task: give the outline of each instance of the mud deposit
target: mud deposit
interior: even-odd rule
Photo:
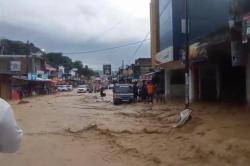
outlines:
[[[67,93],[59,93],[55,95],[37,97],[25,99],[25,103],[12,103],[16,116],[18,122],[24,131],[24,136],[21,150],[14,154],[0,154],[0,165],[3,166],[113,166],[178,166],[182,165],[189,166],[215,166],[222,165],[233,166],[237,165],[244,166],[249,166],[250,160],[250,116],[244,107],[239,106],[205,103],[192,106],[194,110],[192,114],[192,118],[186,125],[181,128],[172,128],[179,118],[179,113],[183,108],[183,104],[179,102],[169,102],[164,105],[150,105],[142,103],[128,104],[113,106],[111,93],[107,93],[107,97],[102,101],[97,94],[77,94],[75,91]]]

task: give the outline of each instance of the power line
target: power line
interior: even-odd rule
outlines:
[[[146,41],[150,33],[151,32],[148,32],[144,39],[144,40],[141,41],[139,45],[136,49],[134,53],[133,52],[132,57],[136,57],[137,54],[140,49],[145,41]]]
[[[71,52],[63,52],[63,54],[84,54],[91,53],[102,52],[104,51],[117,49],[130,46],[139,44],[143,43],[148,40],[150,40],[146,38],[143,40],[131,43],[126,44],[113,47],[111,47],[100,49],[87,51]]]
[[[116,28],[118,26],[122,24],[127,21],[129,17],[134,15],[135,11],[134,11],[127,16],[127,17],[122,19],[111,26],[109,27],[111,28],[108,28],[102,32],[95,36],[87,40],[87,42],[91,42],[90,41],[92,42],[100,38],[105,35],[109,32]]]

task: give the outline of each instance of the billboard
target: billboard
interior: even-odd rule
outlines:
[[[103,65],[103,74],[106,75],[111,75],[112,71],[111,73],[111,64],[107,64]]]
[[[21,62],[19,61],[10,61],[10,71],[13,72],[17,72],[21,71]]]

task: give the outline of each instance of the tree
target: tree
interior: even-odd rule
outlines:
[[[73,62],[73,68],[77,68],[79,70],[83,68],[83,65],[81,61],[77,60]]]
[[[44,56],[48,63],[54,67],[57,67],[61,65],[68,68],[73,68],[73,64],[72,59],[66,56],[63,56],[62,53],[49,53]]]
[[[3,50],[3,54],[10,55],[26,55],[27,53],[27,43],[21,42],[23,41],[15,41],[6,39],[2,39],[1,41],[0,39],[0,50]],[[37,47],[32,43],[31,44],[30,42],[29,47],[31,53],[35,53],[41,51],[41,49]]]
[[[63,56],[62,53],[49,53],[44,56],[46,58],[47,62],[48,63],[54,67],[59,67],[57,66],[61,65],[69,69],[76,68],[77,68],[77,72],[80,76],[84,76],[88,77],[96,75],[96,73],[86,65],[83,68],[83,65],[81,61],[80,60],[72,61],[72,59],[66,56]]]

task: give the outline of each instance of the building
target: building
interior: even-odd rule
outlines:
[[[185,82],[184,65],[182,61],[182,54],[185,42],[185,36],[182,32],[181,23],[185,15],[184,1],[178,0],[152,0],[151,3],[151,47],[152,63],[155,68],[161,69],[165,69],[165,93],[166,97],[185,97]]]
[[[57,79],[58,77],[58,73],[57,69],[46,63],[45,64],[45,71],[48,75],[48,78],[54,80],[52,79]]]
[[[140,58],[138,59],[137,60],[136,58],[135,63],[133,67],[133,79],[140,79],[141,76],[147,73],[152,72],[152,63],[151,58]]]
[[[136,59],[134,64],[128,65],[126,67],[122,67],[118,69],[117,76],[118,82],[123,83],[131,83],[135,81],[138,81],[139,79],[143,79],[143,75],[149,73],[153,71],[152,66],[151,58],[138,58],[140,59]]]
[[[64,66],[58,66],[58,76],[59,78],[63,78],[64,73],[65,75],[65,70]]]
[[[242,28],[244,17],[250,10],[250,4],[245,0],[204,0],[202,1],[188,0],[189,34],[189,62],[190,66],[189,71],[190,75],[189,80],[189,96],[191,101],[200,100],[244,101],[249,97],[250,102],[250,94],[246,93],[246,88],[250,85],[246,84],[246,68],[248,65],[243,64],[247,55],[247,49],[248,45],[242,43]],[[185,82],[184,61],[186,38],[185,28],[183,25],[185,22],[185,1],[181,0],[151,0],[151,38],[152,42],[151,47],[152,62],[155,67],[165,70],[165,93],[166,97],[185,96]],[[247,27],[245,31],[247,34]]]
[[[0,55],[0,97],[6,99],[10,99],[12,90],[19,90],[23,91],[25,95],[29,93],[31,87],[41,88],[42,90],[43,86],[42,84],[41,86],[41,82],[46,82],[44,81],[48,79],[48,76],[45,71],[45,63],[44,59],[40,56],[34,55],[32,55],[28,57],[25,55]]]
[[[9,74],[0,74],[0,97],[4,99],[9,99],[11,95],[11,85],[10,87],[11,83],[11,75]]]

